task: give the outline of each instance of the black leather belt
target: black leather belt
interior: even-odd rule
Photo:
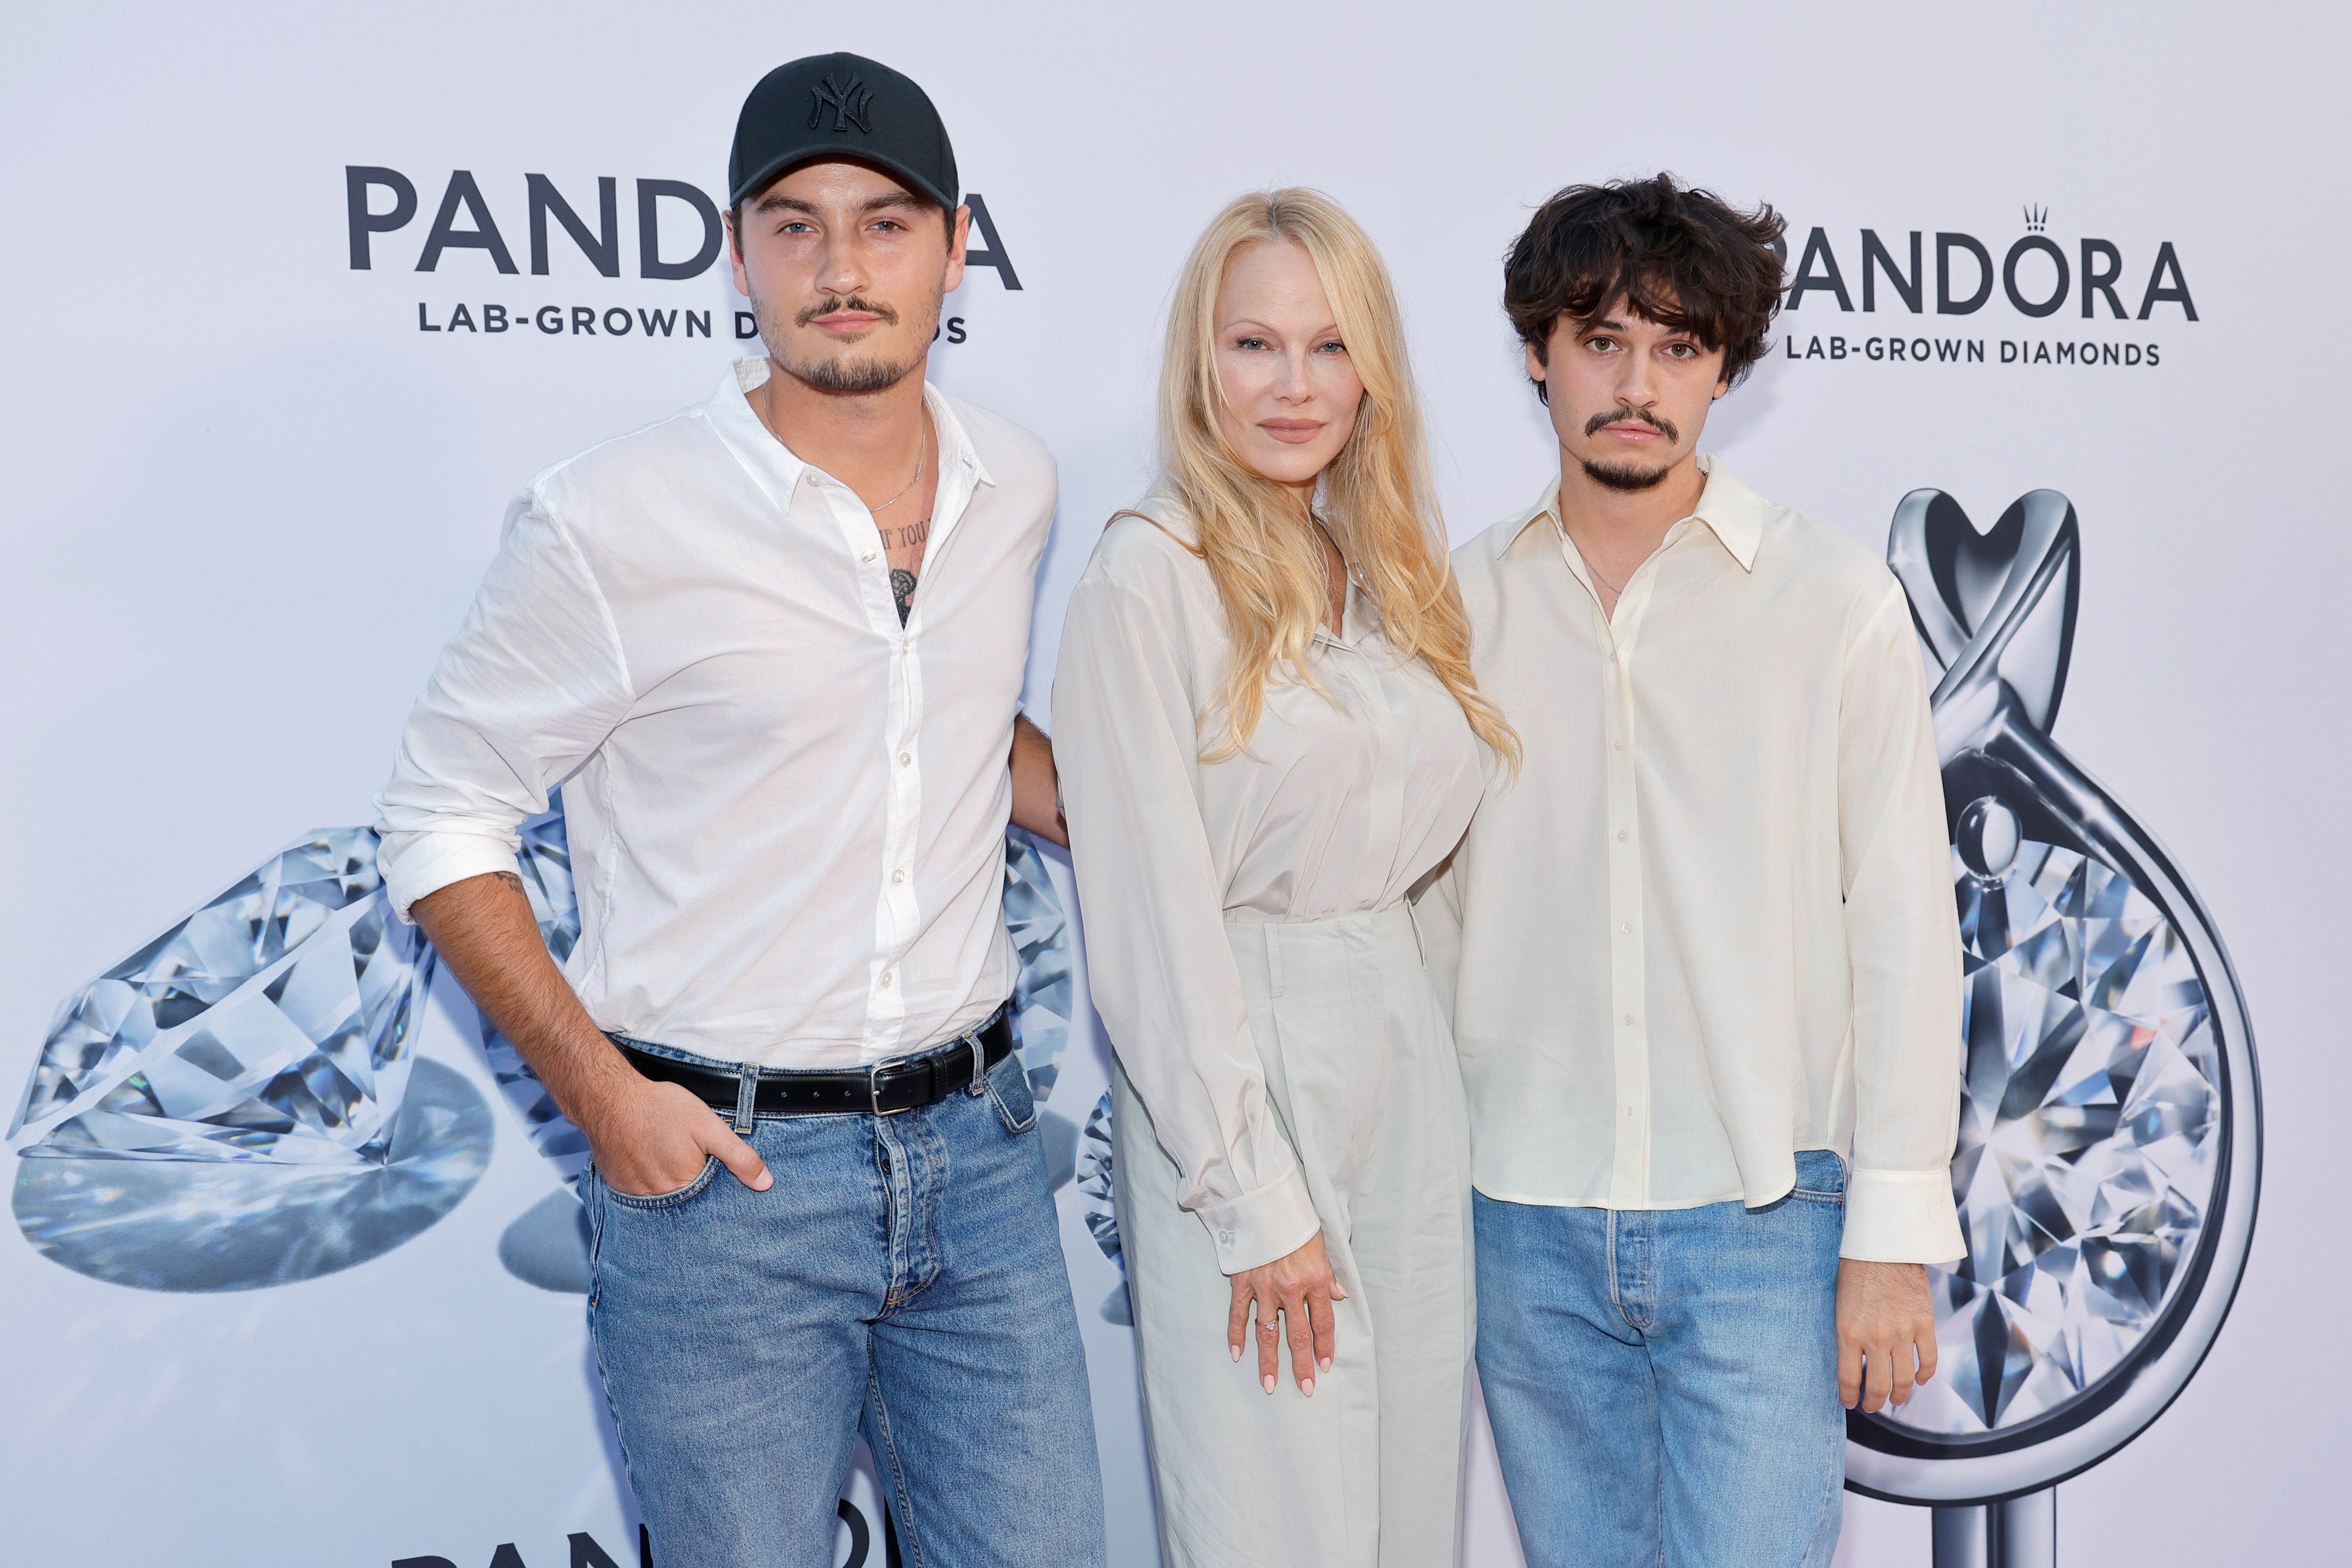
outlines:
[[[934,1104],[955,1091],[968,1089],[1014,1049],[1009,1005],[971,1033],[911,1058],[889,1059],[866,1068],[833,1071],[757,1070],[752,1112],[760,1117],[857,1113],[887,1116]],[[737,1117],[743,1075],[677,1061],[615,1039],[621,1053],[638,1072],[649,1079],[682,1084],[723,1115]]]

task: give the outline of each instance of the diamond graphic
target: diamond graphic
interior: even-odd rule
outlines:
[[[55,1018],[8,1135],[20,1156],[14,1207],[28,1239],[56,1261],[101,1279],[153,1289],[213,1291],[282,1283],[351,1266],[415,1236],[462,1198],[484,1168],[491,1131],[478,1097],[459,1075],[423,1063],[430,1090],[412,1094],[415,1034],[435,965],[419,933],[393,918],[381,885],[372,829],[321,832],[281,852],[68,999]]]
[[[1012,1003],[1018,1048],[1035,1099],[1041,1103],[1050,1097],[1067,1043],[1072,1016],[1073,974],[1066,912],[1035,842],[1024,829],[1008,830],[1003,916],[1020,962]]]
[[[2120,1366],[2177,1289],[2211,1196],[2219,1103],[2216,1057],[2205,994],[2186,948],[2155,907],[2117,871],[2079,853],[2023,840],[2004,877],[1981,878],[1955,854],[1968,980],[1966,1082],[1954,1178],[1969,1256],[1950,1270],[1930,1269],[1939,1300],[1939,1376],[1892,1417],[1906,1426],[1958,1435],[2013,1426],[2052,1411]]]
[[[1083,1126],[1077,1166],[1077,1185],[1087,1201],[1082,1214],[1088,1230],[1103,1255],[1120,1268],[1120,1278],[1098,1309],[1101,1318],[1124,1327],[1133,1327],[1132,1306],[1126,1279],[1124,1257],[1115,1208],[1114,1100],[1112,1089],[1106,1089]]]
[[[2260,1180],[2260,1092],[2249,1018],[2220,937],[2171,857],[2051,739],[2071,659],[2081,583],[2078,520],[2063,494],[2031,491],[1980,532],[1948,494],[1919,489],[1898,507],[1888,547],[1927,661],[1964,952],[1962,1101],[1952,1177],[1968,1255],[1949,1268],[1935,1268],[1939,1371],[1906,1405],[1849,1415],[1848,1484],[1866,1494],[1947,1508],[2021,1497],[2095,1464],[2151,1423],[2187,1383],[2220,1330],[2247,1258]]]
[[[372,830],[346,829],[320,835],[281,853],[69,999],[58,1011],[9,1136],[26,1157],[251,1161],[362,1167],[383,1164],[408,1073],[415,1013],[434,965],[416,931],[394,921],[382,895]]]
[[[1124,1265],[1114,1205],[1115,1151],[1112,1132],[1114,1113],[1112,1090],[1106,1089],[1084,1124],[1077,1166],[1077,1187],[1088,1200],[1083,1215],[1089,1232],[1107,1258]]]

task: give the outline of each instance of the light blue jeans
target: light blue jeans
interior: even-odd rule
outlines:
[[[861,1426],[874,1457],[908,1568],[1096,1568],[1105,1558],[1102,1498],[1087,1375],[1028,1084],[1015,1054],[991,1072],[983,1087],[903,1114],[759,1118],[749,1138],[776,1179],[767,1193],[753,1193],[714,1160],[682,1191],[646,1197],[617,1194],[590,1172],[582,1179],[592,1238],[590,1326],[627,1469],[659,1568],[828,1568],[835,1562],[837,1500]]]
[[[1737,1201],[1673,1211],[1618,1211],[1474,1200],[1479,1321],[1476,1360],[1505,1479],[1529,1568],[1827,1568],[1842,1521],[1845,1427],[1837,1391],[1834,1307],[1846,1173],[1837,1154],[1813,1150],[1797,1153],[1797,1191],[1777,1205],[1752,1212]]]

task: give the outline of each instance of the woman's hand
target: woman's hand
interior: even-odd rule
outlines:
[[[1232,1275],[1233,1303],[1228,1326],[1229,1348],[1235,1362],[1242,1360],[1253,1301],[1256,1309],[1256,1339],[1261,1382],[1268,1395],[1276,1391],[1281,1334],[1275,1322],[1278,1311],[1286,1321],[1294,1375],[1303,1394],[1312,1396],[1317,1371],[1328,1372],[1336,1348],[1333,1301],[1347,1299],[1348,1292],[1335,1279],[1319,1229],[1306,1244],[1278,1260]]]

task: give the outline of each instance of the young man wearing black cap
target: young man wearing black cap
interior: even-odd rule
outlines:
[[[497,562],[409,721],[380,812],[394,903],[418,921],[485,1013],[515,1040],[595,1153],[581,1185],[593,1235],[592,1331],[628,1470],[662,1568],[818,1568],[834,1561],[836,1498],[862,1424],[910,1564],[1098,1564],[1105,1544],[1087,1380],[1028,1086],[1004,1014],[1017,963],[1000,911],[1007,816],[1058,837],[1043,738],[1014,742],[1035,572],[1056,501],[1051,455],[1027,433],[923,383],[943,295],[961,281],[967,222],[948,135],[923,90],[887,66],[841,53],[788,63],[761,80],[741,110],[730,170],[735,281],[753,302],[768,356],[735,364],[710,401],[549,468],[510,506]],[[562,785],[583,929],[562,973],[550,960],[514,870],[515,827]]]

